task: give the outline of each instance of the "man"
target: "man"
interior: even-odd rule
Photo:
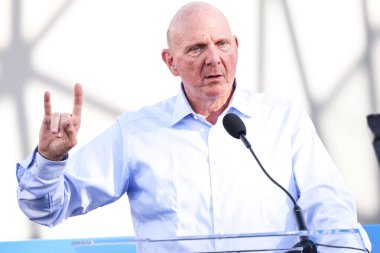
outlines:
[[[68,153],[77,142],[76,136],[80,127],[83,91],[80,84],[74,86],[74,104],[72,113],[52,114],[49,92],[45,93],[44,100],[45,114],[41,128],[38,148],[28,158],[17,165],[18,195],[20,207],[30,219],[41,224],[52,226],[71,216],[82,214],[115,201],[127,192],[129,198],[136,237],[142,238],[283,231],[297,229],[297,223],[292,212],[293,205],[289,198],[266,178],[251,155],[240,142],[228,135],[222,125],[222,116],[231,112],[240,116],[248,127],[247,138],[251,140],[257,155],[268,172],[277,182],[288,190],[303,209],[309,229],[356,228],[363,229],[357,222],[355,205],[338,172],[318,137],[312,124],[305,112],[287,101],[241,90],[235,79],[238,56],[238,39],[232,35],[228,22],[221,12],[209,4],[196,2],[185,5],[173,17],[168,30],[168,49],[162,50],[162,58],[173,75],[181,77],[181,88],[177,96],[153,106],[120,115],[114,125],[70,157]],[[369,240],[362,229],[362,234],[369,248]]]

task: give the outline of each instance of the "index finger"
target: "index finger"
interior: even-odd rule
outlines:
[[[83,91],[82,87],[78,82],[74,87],[74,95],[73,112],[73,116],[75,116],[80,117],[81,115],[83,100]]]

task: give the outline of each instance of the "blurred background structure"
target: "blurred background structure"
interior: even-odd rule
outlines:
[[[176,94],[179,87],[179,79],[172,76],[162,61],[160,54],[166,43],[166,30],[171,17],[179,7],[188,2],[184,0],[168,1],[145,0],[139,1],[109,0],[58,0],[50,1],[2,0],[0,4],[0,114],[1,118],[0,145],[1,166],[0,175],[0,191],[2,202],[0,212],[0,241],[21,240],[32,238],[64,238],[133,235],[128,199],[123,198],[115,203],[98,209],[86,215],[72,218],[53,228],[42,227],[29,221],[17,206],[15,166],[16,162],[26,157],[37,145],[39,129],[43,114],[43,94],[46,89],[51,91],[54,111],[70,111],[72,107],[72,93],[74,82],[80,82],[84,86],[85,98],[82,127],[79,136],[79,147],[84,144],[111,125],[119,113],[136,109]],[[360,223],[380,223],[380,172],[372,146],[372,136],[366,123],[366,115],[380,112],[380,0],[257,0],[249,1],[207,0],[223,11],[231,23],[233,32],[239,40],[238,84],[253,90],[287,97],[302,104],[310,114],[322,139],[355,196]]]

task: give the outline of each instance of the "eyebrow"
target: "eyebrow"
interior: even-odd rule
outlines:
[[[190,50],[192,48],[198,46],[205,46],[209,43],[200,42],[196,42],[185,46],[184,48],[186,52]]]
[[[187,52],[192,48],[196,46],[207,46],[208,42],[207,43],[205,42],[200,41],[192,43],[184,46],[184,51]],[[232,36],[223,36],[217,37],[214,41],[213,39],[214,43],[216,43],[222,41],[227,41],[232,42],[234,37],[234,35],[230,35]]]

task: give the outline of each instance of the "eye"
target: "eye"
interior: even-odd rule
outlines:
[[[224,50],[229,48],[230,44],[228,41],[224,40],[220,41],[219,40],[216,44],[219,48],[224,49]]]
[[[204,46],[200,45],[197,45],[189,49],[188,53],[191,55],[199,55],[203,50]]]

